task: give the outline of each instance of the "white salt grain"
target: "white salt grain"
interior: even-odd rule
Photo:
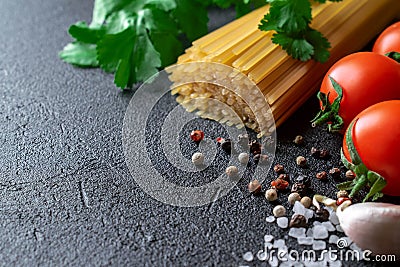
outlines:
[[[286,217],[281,217],[277,218],[277,225],[281,228],[287,228],[288,226],[288,218]]]
[[[265,242],[264,244],[264,247],[267,251],[267,249],[270,250],[273,248],[273,244],[269,242]]]
[[[336,212],[332,212],[329,217],[330,222],[335,225],[338,225],[339,224],[339,220],[336,214]]]
[[[291,267],[292,265],[292,263],[287,261],[283,261],[279,266],[280,267]]]
[[[243,256],[243,260],[248,261],[246,262],[250,262],[253,261],[254,257],[252,253],[253,252],[248,251],[250,252],[246,252]]]
[[[270,258],[269,261],[268,261],[271,267],[277,267],[279,264],[279,262],[276,256],[274,256]]]
[[[297,237],[298,244],[301,245],[311,245],[313,244],[313,240],[315,240],[311,237],[299,237],[298,239]]]
[[[290,228],[288,235],[295,238],[301,237],[305,237],[306,229],[304,228]]]
[[[312,218],[313,218],[314,214],[314,212],[310,209],[305,209],[305,213],[304,215],[307,221]]]
[[[364,251],[354,243],[353,242],[350,246],[350,249],[353,250],[354,254],[359,260],[363,260],[364,258]]]
[[[336,230],[339,232],[344,232],[340,225],[336,225]]]
[[[258,260],[262,261],[266,261],[268,258],[268,253],[263,251],[264,250],[261,250],[257,252],[256,256]]]
[[[324,226],[321,225],[317,225],[313,227],[313,235],[314,239],[324,239],[328,237],[329,235],[328,231],[327,230]]]
[[[326,222],[322,222],[322,226],[323,226],[330,232],[332,232],[336,230],[336,229],[331,222],[327,221]]]
[[[342,262],[339,260],[335,260],[337,261],[333,261],[329,263],[329,266],[332,267],[341,267],[342,266]]]
[[[313,223],[314,227],[316,225],[321,225],[321,222],[317,221],[314,221]]]
[[[318,240],[314,240],[312,245],[312,249],[315,250],[322,250],[326,249],[326,245],[325,241]]]
[[[266,217],[266,222],[271,223],[275,221],[275,217],[271,215],[271,216]]]
[[[308,228],[307,233],[306,231],[306,236],[309,237],[313,237],[313,229],[312,228]]]
[[[329,242],[331,244],[337,244],[337,242],[339,238],[337,235],[330,235],[328,243]]]
[[[271,242],[274,238],[274,236],[270,235],[268,235],[268,234],[264,236],[264,241],[267,242]]]
[[[300,203],[302,202],[296,201],[294,204],[293,209],[292,209],[294,213],[295,214],[299,214],[304,216],[306,212],[306,208]]]
[[[282,239],[278,239],[274,241],[273,248],[281,248],[285,246],[285,241]]]

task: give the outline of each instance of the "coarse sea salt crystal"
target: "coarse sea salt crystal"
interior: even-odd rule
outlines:
[[[287,228],[288,226],[288,218],[286,217],[281,217],[277,218],[277,225],[281,228]]]
[[[336,230],[339,232],[344,232],[341,226],[340,225],[336,225]]]
[[[321,225],[317,225],[313,227],[313,235],[314,239],[324,239],[328,237],[329,235],[328,231],[327,230],[324,226]]]
[[[298,244],[301,245],[311,245],[313,244],[313,240],[315,240],[311,237],[299,237],[298,239],[297,237]]]
[[[356,257],[358,257],[359,260],[363,260],[364,258],[364,251],[354,243],[353,242],[350,246],[350,249],[353,250],[354,253]]]
[[[341,267],[342,266],[342,262],[340,260],[337,260],[329,262],[329,266],[332,267]]]
[[[301,237],[305,237],[306,229],[304,228],[290,228],[288,235],[295,238]]]
[[[267,242],[271,242],[274,238],[274,236],[268,234],[264,236],[264,241]]]
[[[324,266],[320,264],[322,263],[318,261],[314,261],[310,259],[308,260],[304,260],[303,262],[306,267],[321,267]]]
[[[322,226],[323,226],[330,232],[332,232],[336,230],[336,229],[331,222],[327,221],[326,222],[322,222]]]
[[[280,248],[285,246],[285,240],[281,239],[278,239],[274,241],[273,248]]]
[[[275,267],[277,267],[279,264],[278,258],[275,256],[274,256],[270,258],[268,262],[269,262],[270,266]]]
[[[336,212],[332,212],[329,217],[329,220],[332,224],[337,225],[340,223],[338,218]]]
[[[280,267],[291,267],[292,265],[292,263],[287,261],[283,261],[279,266]]]
[[[253,261],[254,257],[252,253],[253,252],[248,251],[250,252],[245,252],[247,253],[243,254],[243,260],[248,261],[246,262],[250,262]]]
[[[267,250],[268,249],[269,250],[273,248],[273,244],[269,242],[265,242],[264,245],[265,249]]]
[[[268,253],[262,250],[261,250],[257,252],[256,256],[258,260],[262,261],[266,261],[268,258]]]
[[[271,215],[271,216],[266,217],[266,222],[271,223],[275,221],[275,217]]]
[[[315,250],[322,250],[326,249],[326,242],[324,241],[318,240],[314,240],[312,245],[312,249]]]
[[[316,225],[321,225],[321,222],[317,221],[314,221],[313,223],[314,227]]]
[[[337,242],[339,239],[340,238],[336,235],[330,235],[328,243],[329,242],[331,244],[337,244]]]
[[[297,200],[294,204],[293,209],[292,209],[294,213],[295,214],[299,214],[304,216],[306,212],[306,209],[303,204],[302,204],[298,201]]]
[[[306,236],[309,237],[313,237],[313,229],[312,228],[308,228],[307,233],[306,231]]]
[[[305,217],[307,221],[312,218],[313,218],[314,214],[314,212],[310,209],[305,209],[305,212],[304,217]]]

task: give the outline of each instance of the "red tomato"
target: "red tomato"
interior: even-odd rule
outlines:
[[[385,194],[395,196],[400,196],[400,165],[399,161],[400,141],[400,100],[392,100],[376,104],[368,108],[357,115],[353,122],[347,130],[346,135],[343,141],[343,154],[348,161],[355,163],[355,160],[351,158],[349,151],[349,141],[353,143],[354,147],[357,152],[362,163],[366,166],[368,170],[376,172],[384,178],[387,184],[381,192]],[[356,179],[362,175],[362,173],[356,173]],[[352,140],[347,139],[349,132]]]
[[[336,130],[344,130],[356,115],[366,108],[376,103],[388,100],[396,99],[400,99],[400,64],[394,60],[382,55],[370,52],[358,52],[347,56],[339,60],[329,69],[324,78],[320,88],[320,94],[327,95],[329,92],[329,103],[332,104],[339,95],[334,88],[329,77],[331,77],[339,84],[343,91],[343,94],[337,111],[330,111],[322,106],[322,102],[320,102],[321,106],[321,110],[327,110],[321,112],[320,117],[325,113],[330,112],[332,116],[326,116],[321,119],[314,119],[313,124],[318,125],[326,122],[331,123],[333,127],[337,126],[334,115],[339,115],[343,120],[343,125],[339,125]]]
[[[396,22],[385,29],[379,36],[375,42],[372,51],[383,55],[389,52],[399,52],[400,54],[400,22]]]

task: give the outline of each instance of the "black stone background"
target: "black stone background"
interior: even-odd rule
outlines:
[[[70,40],[66,32],[70,24],[80,20],[90,21],[93,1],[65,0],[10,1],[0,0],[0,7],[0,169],[0,265],[5,266],[235,266],[243,264],[242,254],[248,251],[255,253],[263,247],[263,235],[270,233],[281,239],[289,232],[265,222],[265,217],[271,214],[273,205],[267,203],[263,196],[253,197],[247,193],[245,178],[226,196],[207,206],[192,208],[182,208],[166,205],[151,198],[137,186],[124,161],[121,137],[123,117],[133,92],[122,92],[113,85],[113,76],[96,69],[78,69],[59,60],[57,54]],[[318,110],[317,102],[313,97],[279,129],[275,163],[282,163],[292,177],[299,172],[313,177],[316,172],[340,165],[339,160],[340,136],[329,134],[322,128],[313,129],[308,122]],[[234,18],[233,10],[222,11],[212,10],[211,30]],[[314,191],[333,197],[335,192],[334,181],[330,178],[326,183],[312,179]],[[331,149],[332,158],[326,161],[310,158],[309,151],[312,145]],[[189,155],[188,149],[195,149],[184,132],[191,129],[182,129],[182,153]],[[309,160],[309,168],[299,169],[295,164],[295,157],[304,154]],[[208,131],[214,127],[212,122],[197,120],[191,123]],[[305,146],[297,147],[291,142],[297,133],[303,135],[306,141]],[[280,194],[280,201],[288,208],[285,199],[289,193]],[[265,262],[255,260],[250,266],[266,266]],[[298,248],[290,237],[287,242],[290,248]],[[163,168],[165,161],[155,161],[158,168]],[[151,154],[158,152],[157,147],[149,146]],[[270,170],[266,182],[276,176]],[[346,265],[358,265],[353,262]]]

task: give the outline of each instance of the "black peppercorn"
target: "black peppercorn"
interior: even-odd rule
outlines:
[[[281,174],[285,172],[284,169],[283,165],[279,164],[278,164],[276,165],[275,165],[273,169],[277,174]]]
[[[289,180],[289,175],[287,174],[280,174],[278,177],[278,179],[281,179],[289,182],[290,178]]]
[[[329,219],[330,214],[328,210],[321,208],[323,209],[319,209],[315,211],[315,220],[318,221],[322,222],[330,220]]]
[[[262,149],[262,145],[258,142],[255,140],[254,140],[249,143],[250,151],[251,153],[256,154],[261,154]]]
[[[297,183],[297,182],[293,184],[291,190],[292,193],[297,192],[300,196],[304,197],[303,196],[307,195],[307,193],[308,189],[305,184],[301,183]]]
[[[255,156],[254,154],[253,161],[256,163],[260,163],[258,164],[263,165],[267,163],[269,159],[269,157],[267,155],[263,154],[256,154]]]
[[[303,228],[307,227],[307,222],[305,216],[299,214],[295,214],[291,219],[289,225],[289,227],[294,227],[296,228],[305,227]]]
[[[319,153],[319,158],[324,159],[328,159],[330,157],[330,153],[329,151],[325,149],[321,149]]]
[[[311,182],[309,178],[306,176],[302,175],[298,175],[295,179],[295,182],[300,184],[304,184],[306,187],[310,187],[311,186]]]
[[[221,148],[227,153],[230,154],[232,150],[232,143],[230,139],[225,139],[221,141],[220,144]]]
[[[316,175],[316,178],[319,180],[326,180],[327,176],[327,173],[324,171],[320,171],[322,172],[318,172]]]
[[[311,156],[315,158],[319,158],[320,156],[320,150],[314,147],[312,147],[311,150]]]
[[[335,167],[333,168],[330,170],[329,169],[329,173],[332,177],[332,178],[336,179],[340,178],[341,172],[342,171],[338,168]]]

